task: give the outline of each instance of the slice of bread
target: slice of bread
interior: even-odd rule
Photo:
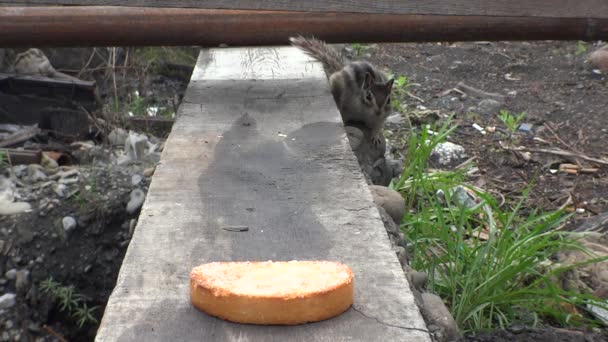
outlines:
[[[210,315],[231,321],[240,323],[274,325],[294,325],[323,320],[339,315],[348,309],[353,304],[353,273],[349,267],[340,263],[325,261],[299,261],[277,262],[217,262],[204,264],[194,268],[190,274],[190,289],[191,301],[194,306]]]

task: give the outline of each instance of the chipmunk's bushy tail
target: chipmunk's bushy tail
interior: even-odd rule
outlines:
[[[313,37],[309,38],[300,36],[296,37],[292,37],[289,39],[292,44],[293,45],[303,50],[308,55],[319,61],[323,64],[325,71],[328,75],[328,76],[342,69],[344,65],[343,60],[339,52],[322,41],[318,40]]]

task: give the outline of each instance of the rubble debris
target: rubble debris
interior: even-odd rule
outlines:
[[[472,127],[478,131],[483,135],[487,134],[486,133],[486,132],[483,127],[482,127],[476,123],[474,123],[473,122]]]
[[[22,165],[37,164],[41,162],[42,154],[40,150],[33,151],[29,150],[7,149],[0,148],[0,154],[5,154],[7,157],[9,165]]]
[[[57,71],[51,64],[47,57],[41,50],[35,48],[31,48],[26,51],[17,54],[14,62],[13,69],[16,73],[26,75],[33,75],[66,80],[71,81],[81,81],[77,78]]]
[[[7,147],[14,146],[18,144],[28,140],[38,135],[42,131],[35,125],[33,126],[23,126],[23,128],[7,136],[0,141],[0,147]]]

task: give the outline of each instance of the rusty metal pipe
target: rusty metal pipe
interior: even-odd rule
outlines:
[[[180,8],[97,7],[0,7],[0,47],[51,46],[120,46],[185,45],[214,46],[221,44],[245,46],[287,44],[287,37],[297,34],[312,35],[333,43],[360,42],[405,42],[499,40],[608,40],[608,19],[599,19],[480,16],[414,15],[271,11],[239,10],[219,10]]]

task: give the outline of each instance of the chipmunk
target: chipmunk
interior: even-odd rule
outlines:
[[[290,42],[295,46],[301,49],[308,55],[322,63],[329,80],[332,94],[345,124],[352,123],[363,123],[370,131],[371,142],[375,146],[379,146],[381,142],[381,134],[386,118],[392,113],[391,100],[391,93],[394,79],[388,79],[386,75],[367,62],[361,61],[345,63],[339,52],[323,42],[313,38],[305,38],[300,36],[290,38]]]

